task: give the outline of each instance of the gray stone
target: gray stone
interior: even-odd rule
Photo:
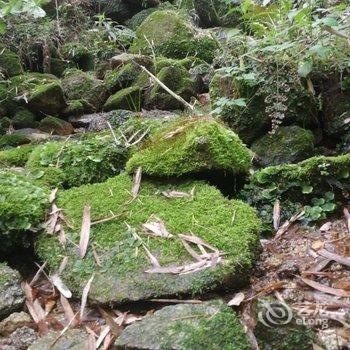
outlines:
[[[30,350],[81,350],[88,349],[88,337],[87,333],[82,330],[78,329],[71,329],[65,333],[54,343],[56,339],[60,334],[60,332],[52,332],[46,335],[38,340],[27,349]]]
[[[0,319],[2,320],[13,312],[19,310],[22,306],[24,302],[24,295],[22,291],[20,282],[21,278],[18,272],[12,269],[5,264],[1,263],[0,266]]]
[[[25,350],[37,339],[37,335],[35,331],[32,329],[28,327],[22,327],[13,332],[9,338],[11,342],[11,345],[15,347],[16,350]]]
[[[30,322],[31,322],[31,320],[30,316],[26,313],[22,311],[23,312],[16,312],[12,314],[2,321],[0,323],[0,335],[5,336],[6,336],[15,331],[16,329],[21,327]]]
[[[180,304],[171,306],[167,306],[142,320],[131,325],[125,328],[116,342],[117,349],[168,350],[213,349],[223,349],[248,350],[250,347],[247,341],[243,327],[239,322],[234,312],[220,301],[211,301],[198,304]]]

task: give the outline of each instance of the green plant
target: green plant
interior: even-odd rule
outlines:
[[[337,207],[336,203],[334,203],[335,197],[334,193],[330,192],[326,192],[322,198],[312,198],[311,201],[312,205],[310,206],[308,205],[304,207],[305,215],[306,219],[310,222],[313,221],[317,221],[321,219],[326,219],[327,215],[333,212],[334,212]]]

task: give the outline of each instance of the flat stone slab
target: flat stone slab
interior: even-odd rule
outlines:
[[[24,302],[24,296],[23,292],[21,288],[21,278],[18,272],[12,269],[5,264],[1,263],[0,266],[0,321],[8,316],[13,312],[18,311],[22,306]]]
[[[254,210],[243,202],[224,198],[218,189],[200,181],[189,181],[179,184],[168,184],[146,181],[142,181],[138,197],[133,199],[131,191],[133,185],[131,177],[124,173],[103,183],[86,185],[57,193],[57,206],[62,208],[65,216],[74,228],[65,227],[67,241],[64,247],[60,244],[57,236],[44,234],[39,237],[36,246],[37,252],[43,261],[47,261],[52,270],[58,269],[63,257],[68,256],[68,265],[60,276],[75,295],[81,295],[84,286],[94,273],[94,278],[89,295],[90,300],[101,304],[119,303],[184,294],[197,294],[223,286],[238,288],[247,281],[259,248],[259,238],[260,223]],[[83,259],[78,256],[76,247],[79,243],[83,210],[87,203],[90,207],[92,224],[87,252]],[[192,251],[185,247],[181,240],[181,233],[190,236],[194,235],[212,248],[204,247],[208,257],[206,268],[195,258],[203,254],[195,243],[187,242]],[[156,237],[142,225],[146,223],[154,224],[158,219],[165,227],[172,237]],[[155,269],[151,262],[154,257],[160,265],[160,270]],[[210,255],[215,249],[218,256]]]
[[[125,328],[117,340],[115,344],[118,350],[134,350],[138,349],[147,350],[191,350],[195,349],[200,350],[208,349],[212,350],[216,349],[225,350],[247,350],[251,348],[247,340],[243,327],[239,322],[234,312],[220,301],[216,300],[197,304],[182,304],[167,306],[149,316]]]

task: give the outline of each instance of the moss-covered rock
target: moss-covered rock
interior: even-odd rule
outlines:
[[[23,306],[25,298],[23,292],[21,288],[21,278],[18,272],[14,270],[9,267],[4,263],[0,263],[0,321],[8,316],[13,312],[18,311]]]
[[[25,165],[28,159],[30,154],[34,148],[36,146],[29,145],[25,145],[23,146],[10,149],[2,151],[0,151],[0,168],[5,167],[9,167],[13,166],[17,167],[21,167]]]
[[[108,111],[120,109],[126,109],[136,111],[140,111],[141,109],[143,98],[143,94],[141,88],[136,85],[121,90],[110,96],[105,103],[103,107],[104,111]]]
[[[128,172],[133,172],[137,167],[142,166],[143,170],[146,174],[157,176],[179,176],[191,173],[197,173],[208,170],[218,170],[225,171],[236,174],[241,173],[246,173],[249,169],[251,165],[251,155],[249,151],[234,132],[212,119],[208,118],[192,118],[188,119],[181,119],[155,134],[151,138],[140,151],[135,153],[132,158],[128,161],[126,168]]]
[[[5,129],[7,129],[11,126],[12,122],[10,118],[6,117],[2,117],[4,118],[0,118],[0,126]]]
[[[159,80],[174,92],[188,102],[193,95],[194,97],[196,93],[195,88],[196,87],[195,82],[191,77],[191,76],[186,69],[174,66],[166,66],[168,67],[161,68],[157,76]],[[150,91],[148,96],[146,100],[146,104],[150,107],[153,108],[169,110],[176,109],[183,109],[185,106],[166,91],[158,84],[155,82],[153,87]]]
[[[148,56],[144,55],[134,54],[123,52],[123,53],[113,56],[110,60],[110,64],[111,68],[115,70],[116,69],[121,68],[121,67],[130,63],[137,63],[137,64],[145,66],[147,68],[151,67],[153,65],[152,58]]]
[[[95,65],[94,60],[94,54],[87,47],[80,43],[69,43],[62,46],[61,51],[65,60],[67,60],[70,66],[77,68],[83,71],[92,71]]]
[[[0,73],[7,77],[10,77],[21,74],[23,73],[23,69],[20,60],[19,56],[15,53],[7,49],[5,49],[0,46]]]
[[[62,180],[62,171],[64,175],[62,186],[66,187],[79,186],[82,184],[100,182],[119,173],[124,167],[128,155],[128,151],[125,148],[116,146],[111,135],[96,135],[96,136],[81,140],[65,142],[51,142],[38,146],[31,154],[28,160],[27,165],[28,169],[32,170],[39,170],[45,173],[51,172],[53,168],[59,169],[58,180]]]
[[[131,62],[125,65],[119,69],[110,71],[106,73],[104,81],[106,87],[110,93],[114,93],[124,88],[130,87],[136,80],[141,72],[141,68],[140,68],[135,64]]]
[[[131,50],[134,53],[152,54],[152,50],[157,54],[163,55],[167,57],[180,59],[189,56],[195,56],[209,62],[214,58],[214,52],[217,47],[217,43],[212,37],[200,32],[192,26],[188,20],[175,11],[156,11],[146,18],[136,31],[137,38],[134,41]],[[152,48],[150,45],[152,42]]]
[[[17,76],[11,78],[11,88],[15,90],[17,96],[24,96],[26,97],[21,99],[22,104],[34,112],[39,112],[52,115],[57,115],[66,105],[60,81],[54,76],[49,74],[33,73],[25,73],[25,74]]]
[[[240,21],[240,16],[239,7],[243,1],[239,0],[235,0],[231,2],[228,2],[224,0],[193,0],[194,7],[199,17],[201,24],[206,27],[226,27],[234,27],[238,25]]]
[[[116,342],[117,349],[175,349],[188,350],[199,349],[222,350],[247,350],[251,349],[243,328],[234,312],[220,301],[216,300],[194,305],[179,304],[174,306],[167,306],[140,321],[129,326],[121,333]]]
[[[29,144],[31,142],[29,138],[28,139],[25,135],[14,133],[12,134],[7,134],[0,136],[0,150],[1,150],[22,145],[27,144]]]
[[[73,133],[74,131],[72,124],[64,120],[54,117],[50,116],[48,116],[43,119],[40,122],[38,129],[45,132],[60,135],[69,135]]]
[[[62,80],[62,85],[64,93],[67,96],[68,100],[78,100],[82,99],[86,101],[97,109],[101,107],[105,101],[107,96],[107,92],[105,87],[102,81],[95,78],[92,74],[76,69],[71,69],[66,71]]]
[[[12,120],[12,124],[16,129],[25,128],[35,128],[38,124],[36,120],[36,115],[30,111],[24,108],[22,108],[16,112]]]
[[[100,268],[95,262],[91,245],[84,259],[77,258],[75,244],[69,243],[64,247],[58,242],[57,237],[40,236],[36,245],[36,250],[42,260],[47,261],[52,270],[58,266],[63,256],[69,256],[68,266],[64,271],[62,277],[71,289],[78,294],[82,292],[81,288],[94,272],[95,276],[89,295],[90,299],[101,303],[134,301],[157,297],[201,292],[214,289],[224,284],[231,288],[236,288],[247,280],[247,273],[252,266],[259,246],[258,235],[260,224],[254,211],[245,203],[238,201],[231,201],[223,197],[219,191],[203,182],[187,182],[178,185],[142,182],[138,200],[132,200],[131,190],[133,183],[131,177],[122,174],[101,184],[86,185],[58,193],[58,206],[64,209],[67,218],[76,228],[65,230],[70,242],[79,242],[83,209],[86,204],[90,205],[92,222],[111,217],[111,212],[119,218],[112,220],[91,226],[91,241],[101,261]],[[223,259],[216,266],[186,274],[158,273],[145,273],[152,265],[142,245],[141,240],[158,260],[160,265],[164,267],[187,264],[194,262],[177,235],[186,232],[191,232],[224,253]],[[151,215],[155,215],[163,221],[168,231],[174,235],[171,239],[144,236],[141,225],[149,220]],[[161,193],[164,191],[174,190],[188,192],[195,186],[194,197],[168,198]],[[135,232],[139,235],[140,239],[135,236]]]
[[[75,116],[79,116],[85,114],[93,113],[95,111],[95,107],[92,105],[87,101],[83,99],[77,99],[79,100],[74,100],[68,101],[67,106],[62,112],[62,115],[66,117]]]
[[[22,175],[12,172],[4,170],[0,170],[0,177],[0,234],[6,234],[12,231],[22,231],[36,228],[44,219],[46,206],[48,202],[48,191],[44,189],[34,185]]]
[[[261,160],[262,166],[277,165],[285,163],[294,163],[310,157],[314,150],[314,142],[315,140],[312,132],[297,126],[288,126],[286,127],[281,127],[273,134],[268,134],[259,139],[252,144],[251,148]]]
[[[263,83],[256,82],[254,73],[251,75],[248,73],[242,76],[233,76],[219,72],[214,75],[210,85],[210,95],[212,108],[218,116],[232,127],[235,132],[237,132],[244,142],[249,144],[266,133],[271,130],[273,115],[271,108],[271,102],[266,102],[271,99],[271,95],[265,91]],[[284,125],[298,125],[305,128],[314,127],[317,123],[317,106],[314,97],[300,84],[294,82],[291,86],[288,86],[288,92],[286,96],[282,95],[282,100],[280,104],[283,109],[279,121]],[[233,102],[238,100],[244,100],[243,104]]]

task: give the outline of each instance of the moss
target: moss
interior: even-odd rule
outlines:
[[[162,57],[157,57],[154,64],[156,69],[156,73],[159,73],[160,70],[164,68],[171,67],[182,69],[190,70],[190,69],[199,64],[205,63],[204,62],[204,61],[199,59],[196,57],[187,57],[183,59],[174,59]]]
[[[30,145],[26,145],[24,146],[6,150],[4,151],[0,151],[0,167],[9,167],[13,166],[17,167],[21,167],[25,165],[28,159],[30,154],[33,150],[35,146]]]
[[[21,74],[23,71],[19,56],[15,53],[7,49],[3,49],[0,45],[0,72],[4,74],[5,76],[9,77]]]
[[[140,112],[143,98],[142,93],[140,87],[135,85],[121,90],[117,92],[109,97],[104,105],[104,110],[107,111],[118,109],[127,109]]]
[[[27,168],[33,171],[38,170],[43,171],[45,174],[53,168],[57,168],[61,170],[59,173],[57,182],[63,182],[64,187],[78,186],[82,184],[104,181],[108,178],[117,174],[123,169],[128,153],[128,151],[121,147],[116,147],[115,143],[110,135],[97,135],[89,138],[76,141],[62,142],[50,142],[39,146],[33,151],[28,160],[27,164]],[[61,171],[64,173],[64,181],[62,181]],[[45,183],[47,180],[42,179]]]
[[[118,349],[175,349],[190,350],[194,349],[227,350],[246,350],[251,349],[246,337],[243,326],[240,323],[235,313],[220,300],[214,300],[195,305],[177,305],[167,306],[157,311],[151,315],[146,316],[143,320],[128,327],[122,332],[116,343]]]
[[[61,135],[69,135],[73,133],[74,129],[71,123],[68,122],[58,118],[50,116],[48,116],[41,120],[38,129],[45,132],[50,133]]]
[[[106,89],[102,81],[95,78],[92,74],[76,69],[70,69],[64,72],[64,77],[62,80],[62,86],[65,94],[69,100],[77,100],[81,99],[86,100],[90,104],[99,109],[103,104],[106,98]]]
[[[284,163],[294,163],[310,157],[314,150],[314,145],[315,139],[311,131],[295,126],[289,126],[285,127],[280,127],[275,134],[268,134],[259,139],[252,144],[251,148],[261,159],[262,166],[272,165],[276,165]]]
[[[44,189],[34,185],[23,176],[14,172],[0,170],[0,233],[7,233],[13,231],[22,231],[36,228],[44,219],[45,215],[45,210],[48,203],[48,191]]]
[[[64,110],[63,109],[62,115],[67,117],[72,116],[78,116],[91,113],[95,111],[95,107],[93,106],[87,101],[83,99],[77,99],[79,100],[74,100],[68,101],[67,106]]]
[[[31,141],[24,135],[15,133],[13,134],[8,134],[0,136],[0,150],[6,149],[12,147],[21,146],[19,145],[29,144]]]
[[[196,93],[195,88],[195,82],[191,78],[190,74],[184,68],[176,67],[172,67],[168,66],[161,69],[157,75],[158,79],[169,88],[178,95],[182,97],[184,100],[189,101],[192,96],[195,96]],[[159,84],[155,84],[151,90],[149,95],[147,99],[147,105],[154,108],[161,109],[171,110],[172,109],[183,109],[184,107],[182,103],[181,103],[162,88]]]
[[[134,41],[131,50],[134,54],[140,52],[146,54],[151,54],[152,50],[158,55],[163,55],[170,58],[176,58],[180,59],[189,56],[195,56],[209,62],[214,58],[214,51],[217,47],[216,41],[209,36],[198,33],[196,29],[189,24],[188,20],[174,11],[156,11],[149,16],[139,27],[136,32],[137,37]],[[151,49],[149,42],[153,44]]]
[[[80,43],[69,43],[62,46],[61,51],[65,59],[69,61],[70,65],[79,69],[83,71],[90,71],[94,70],[95,63],[93,54],[87,47]]]
[[[0,263],[0,271],[2,272],[0,275],[0,290],[4,289],[5,285],[10,281],[13,279],[13,275],[9,273],[6,273],[8,268],[8,265],[5,263]]]
[[[126,167],[127,171],[131,172],[135,170],[138,166],[142,166],[143,170],[146,174],[160,176],[179,176],[190,173],[196,173],[207,170],[219,170],[228,171],[232,173],[243,173],[249,170],[251,163],[251,156],[248,150],[241,141],[236,134],[219,123],[209,118],[194,118],[192,119],[182,119],[174,123],[158,133],[154,135],[141,151],[137,152],[128,162]]]
[[[105,76],[105,85],[109,92],[114,93],[119,90],[125,88],[130,87],[135,81],[140,74],[141,70],[136,64],[132,63],[128,63],[119,69],[108,72]]]
[[[28,110],[26,109],[20,109],[20,110],[16,112],[13,119],[12,118],[12,123],[14,127],[19,129],[22,128],[34,128],[36,127],[38,123],[36,121],[36,115]]]
[[[3,128],[8,129],[12,123],[11,119],[7,117],[4,117],[0,119],[0,126]]]
[[[77,259],[74,245],[69,243],[64,249],[59,243],[56,237],[40,236],[35,249],[43,261],[47,260],[51,268],[56,268],[64,255],[69,255],[69,265],[65,270],[63,277],[72,289],[77,293],[81,293],[81,285],[95,272],[95,277],[90,294],[91,298],[104,303],[112,301],[138,300],[157,296],[191,292],[197,293],[207,289],[213,289],[224,281],[231,281],[236,288],[246,280],[248,269],[252,267],[258,247],[258,233],[260,225],[255,213],[249,206],[242,202],[226,200],[217,189],[202,182],[188,182],[177,185],[167,185],[143,181],[138,200],[131,200],[132,179],[124,173],[101,184],[87,185],[58,193],[58,206],[64,209],[66,216],[74,226],[75,230],[66,230],[70,241],[79,242],[79,229],[84,205],[88,203],[91,207],[91,221],[110,217],[112,211],[119,219],[91,226],[91,241],[102,261],[100,269],[96,264],[90,247],[87,255],[84,260]],[[197,273],[177,276],[165,274],[152,274],[146,275],[142,272],[151,265],[138,240],[133,238],[131,231],[127,229],[126,223],[138,232],[151,251],[156,255],[161,265],[165,266],[187,262],[192,259],[177,238],[167,240],[158,238],[153,239],[142,235],[140,225],[148,220],[152,214],[161,218],[170,232],[175,235],[185,232],[193,232],[208,243],[225,252],[228,263],[213,269],[207,269]],[[172,199],[166,198],[161,192],[170,189],[188,192],[195,186],[195,194],[193,199],[189,197]]]
[[[26,95],[27,100],[26,107],[35,112],[39,112],[54,115],[58,114],[65,106],[65,102],[61,85],[59,80],[54,76],[49,74],[33,73],[26,73],[12,78],[11,79],[11,88],[15,90],[17,96]]]

